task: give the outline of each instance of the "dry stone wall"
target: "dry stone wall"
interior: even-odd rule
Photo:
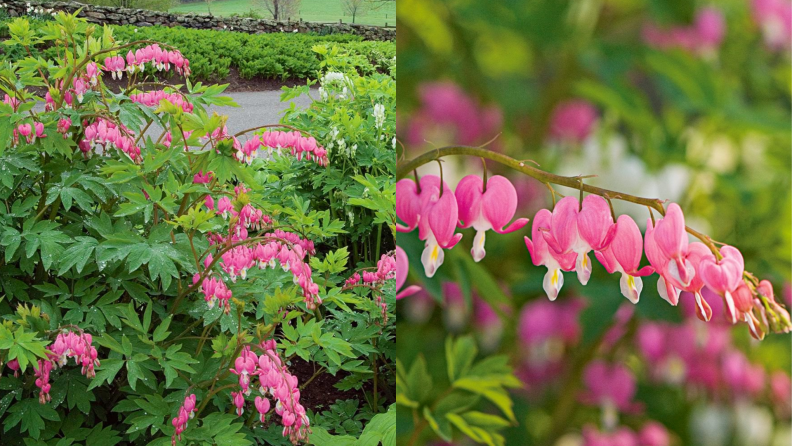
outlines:
[[[222,30],[230,30],[254,34],[259,33],[299,32],[304,33],[312,32],[325,34],[334,33],[343,33],[359,35],[366,40],[395,40],[396,33],[394,28],[385,28],[370,26],[338,23],[328,24],[309,22],[281,22],[260,19],[219,17],[206,14],[177,14],[165,12],[91,5],[74,2],[59,2],[7,0],[0,0],[6,12],[13,16],[24,15],[29,8],[51,9],[58,11],[74,12],[82,7],[79,17],[84,17],[90,22],[101,24],[132,25],[140,27],[151,26],[179,26],[187,28]]]

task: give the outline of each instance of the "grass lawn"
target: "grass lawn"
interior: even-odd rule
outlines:
[[[302,0],[300,16],[304,21],[323,22],[337,22],[340,18],[345,23],[352,23],[352,17],[344,15],[341,0]],[[211,11],[213,15],[226,16],[233,14],[245,14],[253,8],[265,17],[267,12],[263,6],[255,7],[255,0],[218,0],[211,3]],[[395,25],[396,1],[389,2],[375,10],[370,10],[356,17],[355,23],[382,26],[387,24],[391,26]],[[181,4],[170,9],[171,12],[186,13],[208,13],[207,2],[200,2]]]

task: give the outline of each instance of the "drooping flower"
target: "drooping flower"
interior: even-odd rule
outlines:
[[[584,300],[577,298],[572,298],[559,302],[553,302],[543,299],[532,300],[521,309],[517,330],[517,337],[520,347],[521,359],[518,375],[529,391],[534,390],[540,391],[546,387],[546,383],[555,379],[562,375],[565,366],[564,355],[568,348],[578,343],[581,335],[581,326],[579,320],[579,316],[585,305]]]
[[[266,413],[270,410],[270,402],[266,397],[256,396],[254,400],[255,407],[259,413],[259,419],[261,423],[265,423],[265,417]]]
[[[396,260],[396,286],[395,288],[397,292],[396,299],[401,299],[413,295],[422,289],[415,285],[410,286],[403,290],[400,290],[406,281],[409,269],[409,261],[407,256],[401,247],[396,246],[395,254]]]
[[[583,446],[639,446],[638,440],[634,432],[627,427],[622,426],[610,432],[601,432],[591,425],[586,425],[583,429]]]
[[[439,176],[428,175],[421,178],[421,208],[419,222],[419,238],[425,241],[425,247],[421,259],[424,266],[426,276],[431,279],[444,260],[443,249],[451,249],[462,239],[462,234],[454,234],[458,220],[458,208],[455,196],[445,182],[441,185]]]
[[[177,440],[181,440],[181,435],[187,427],[189,420],[194,417],[196,406],[196,394],[191,394],[186,397],[181,407],[179,408],[178,415],[172,419],[172,424],[175,429],[172,439],[172,445],[176,446]]]
[[[399,218],[407,224],[407,227],[397,223],[396,228],[398,232],[410,232],[415,229],[418,225],[421,209],[421,194],[418,190],[418,184],[412,180],[408,179],[402,179],[396,183],[396,213]]]
[[[651,46],[662,49],[675,48],[680,48],[695,54],[706,55],[714,53],[722,42],[726,29],[726,24],[722,12],[714,8],[704,8],[697,12],[692,24],[685,26],[679,26],[663,29],[652,23],[646,24],[643,29],[643,40]]]
[[[626,215],[622,215],[618,218],[614,239],[606,250],[596,252],[596,256],[609,273],[621,272],[620,286],[622,294],[634,304],[638,302],[643,285],[641,277],[652,274],[654,270],[650,265],[639,269],[639,265],[643,254],[643,242],[640,230],[632,218]]]
[[[725,299],[727,310],[727,315],[731,317],[732,323],[736,323],[738,314],[736,310],[734,301],[733,294],[742,282],[744,267],[744,261],[741,253],[736,248],[726,245],[721,248],[720,252],[723,258],[720,261],[713,258],[705,258],[700,261],[699,273],[705,285],[713,291]]]
[[[597,405],[603,408],[606,412],[615,410],[628,411],[632,409],[633,405],[632,401],[637,389],[635,378],[628,368],[618,363],[608,364],[602,360],[593,360],[585,369],[583,379],[587,390],[583,396],[583,400],[588,403]]]
[[[639,444],[642,446],[670,446],[670,437],[667,429],[661,424],[654,421],[650,421],[644,425],[639,433]]]
[[[407,125],[407,140],[412,145],[423,144],[430,134],[443,134],[454,143],[470,145],[488,138],[497,133],[502,124],[502,114],[498,108],[478,103],[458,86],[452,83],[444,82],[422,84],[419,88],[421,108],[415,112]]]
[[[713,313],[712,308],[702,294],[704,283],[701,277],[700,270],[701,261],[706,258],[710,258],[714,260],[714,256],[708,247],[702,243],[698,242],[689,243],[686,260],[694,270],[694,275],[687,286],[677,283],[673,284],[680,289],[694,294],[696,305],[696,314],[699,319],[703,321],[710,321]]]
[[[586,285],[591,275],[592,265],[588,253],[592,248],[588,242],[581,237],[578,229],[579,203],[575,197],[568,196],[560,200],[553,210],[549,226],[543,227],[542,235],[549,246],[556,254],[566,255],[572,253],[575,260],[575,268],[578,279],[582,285]],[[589,200],[588,204],[594,206],[590,212],[594,214],[601,214],[602,210],[596,200]],[[601,232],[602,227],[593,229],[593,233]],[[585,221],[588,222],[592,215],[587,214]]]
[[[574,268],[576,255],[574,253],[558,254],[550,248],[543,234],[543,230],[551,226],[552,214],[546,209],[541,209],[534,217],[532,229],[532,238],[525,237],[524,239],[534,265],[539,266],[546,266],[548,270],[543,281],[543,287],[548,297],[551,301],[556,299],[564,282],[562,271],[570,271]]]
[[[684,286],[688,285],[694,273],[693,267],[686,259],[689,242],[687,236],[684,217],[681,209],[676,203],[672,203],[668,206],[664,218],[658,220],[654,228],[654,239],[661,252],[669,261],[667,269],[671,276]]]
[[[244,413],[244,409],[245,401],[243,392],[231,392],[232,401],[236,409],[236,413],[239,417]]]
[[[598,251],[604,250],[609,246],[615,235],[616,229],[616,225],[613,220],[609,206],[605,199],[597,195],[587,195],[583,200],[581,208],[577,216],[577,228],[580,238],[589,246],[591,250]]]
[[[528,218],[517,219],[509,225],[509,221],[513,218],[517,207],[517,194],[515,188],[509,180],[502,176],[497,175],[489,178],[485,188],[482,179],[475,175],[468,175],[461,180],[456,189],[455,194],[459,209],[459,228],[465,228],[472,227],[477,231],[471,251],[473,259],[477,262],[484,258],[486,253],[484,248],[486,231],[491,229],[500,234],[512,232],[520,229],[528,223]]]
[[[752,14],[754,19],[760,27],[766,45],[773,50],[781,50],[785,48],[789,48],[792,43],[792,3],[788,0],[753,0],[751,3]]]
[[[657,282],[658,294],[672,305],[678,305],[680,291],[684,289],[691,290],[698,286],[691,286],[694,276],[698,273],[694,264],[701,261],[703,254],[698,246],[695,252],[691,254],[683,214],[678,205],[672,203],[668,207],[665,217],[654,223],[648,219],[645,237],[645,250],[647,258],[660,277]]]
[[[444,309],[443,314],[443,318],[449,332],[458,332],[467,324],[469,317],[469,310],[462,290],[459,284],[455,282],[443,282],[442,287],[442,293]]]
[[[596,110],[592,104],[584,100],[569,100],[560,103],[554,108],[550,121],[550,136],[555,140],[571,143],[581,143],[590,135],[597,120],[597,115]]]
[[[764,337],[764,331],[761,323],[753,313],[754,303],[754,298],[753,293],[743,281],[734,291],[732,294],[734,301],[734,308],[737,314],[728,316],[733,320],[743,320],[749,325],[750,333],[756,339],[761,341]]]

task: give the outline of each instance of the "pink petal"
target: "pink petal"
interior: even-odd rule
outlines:
[[[413,180],[407,179],[402,179],[396,183],[396,213],[399,218],[407,224],[407,226],[403,226],[399,224],[396,225],[398,232],[409,232],[415,229],[418,224],[421,201],[417,189],[416,184]]]
[[[569,196],[562,199],[557,203],[553,211],[549,234],[546,231],[543,235],[548,244],[556,253],[563,254],[569,253],[578,237],[577,228],[577,217],[579,204],[578,200],[574,197]]]
[[[686,233],[684,217],[680,207],[675,203],[671,203],[668,207],[664,218],[658,221],[655,230],[655,240],[658,247],[665,256],[669,258],[685,257],[688,245],[688,238]],[[686,281],[684,277],[681,278]]]
[[[637,271],[643,252],[643,240],[639,229],[633,219],[627,215],[620,215],[617,221],[616,234],[608,250],[613,250],[613,255],[625,272],[631,274]]]
[[[407,256],[402,247],[396,246],[395,252],[396,268],[396,290],[400,290],[406,281],[409,269],[409,261]]]
[[[581,237],[590,247],[596,251],[602,250],[607,247],[608,237],[608,233],[613,230],[614,223],[610,211],[610,207],[605,199],[596,195],[588,195],[583,200],[582,207],[577,217],[577,229]]]
[[[459,228],[469,228],[480,217],[482,210],[483,184],[483,180],[479,177],[475,175],[467,175],[458,184],[455,191],[455,195],[459,210]]]
[[[510,181],[506,178],[502,176],[497,175],[490,178],[487,183],[487,188],[482,201],[482,211],[484,218],[490,222],[494,231],[501,234],[518,230],[528,223],[528,219],[519,219],[505,229],[504,228],[514,216],[518,202],[516,190]]]
[[[461,239],[462,234],[454,234],[458,220],[458,209],[456,199],[450,189],[446,189],[441,197],[431,200],[429,204],[422,210],[422,215],[428,220],[428,224],[438,243],[443,249],[450,249]]]

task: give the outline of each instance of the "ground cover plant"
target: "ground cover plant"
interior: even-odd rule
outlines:
[[[356,132],[331,139],[332,129],[269,122],[230,136],[225,117],[205,112],[208,105],[233,105],[220,86],[190,82],[193,64],[178,48],[156,41],[118,39],[111,28],[94,26],[63,12],[34,28],[25,17],[10,21],[8,47],[32,48],[49,41],[56,55],[3,60],[0,69],[0,194],[3,210],[0,220],[0,421],[3,445],[215,444],[395,444],[394,312],[395,295],[394,215],[393,152],[395,87],[390,76],[362,77],[349,61],[356,57],[334,47],[321,54],[323,94],[312,108],[318,119],[330,120],[338,107],[347,110],[346,129]],[[359,153],[371,154],[368,162],[346,167],[350,156],[333,148],[343,138],[355,139]],[[315,179],[341,171],[351,190],[336,190]],[[148,72],[174,73],[184,84],[170,85],[149,79]],[[110,88],[104,81],[121,78],[125,86]]]
[[[398,442],[405,445],[487,445],[772,446],[789,444],[792,437],[790,305],[792,301],[792,209],[790,176],[790,2],[786,0],[727,1],[465,2],[399,0],[399,154],[397,172],[397,263],[410,269],[398,279],[397,366]]]
[[[138,40],[151,40],[178,47],[191,64],[191,79],[207,81],[221,81],[227,78],[233,69],[244,79],[304,80],[317,77],[321,69],[321,59],[312,48],[317,45],[336,46],[349,55],[357,55],[359,73],[366,74],[381,71],[386,72],[395,65],[395,42],[362,41],[360,37],[346,34],[316,35],[287,33],[275,34],[251,34],[228,31],[199,30],[176,27],[152,27],[112,26],[114,34],[119,40],[131,41]],[[46,43],[30,48],[34,55],[41,52],[46,59],[57,56],[57,49]],[[4,57],[13,60],[29,56],[22,48],[11,46],[4,49]],[[34,28],[45,26],[50,14],[38,14],[34,11],[31,15],[37,19],[31,22]],[[0,22],[0,38],[7,37],[8,18]]]

